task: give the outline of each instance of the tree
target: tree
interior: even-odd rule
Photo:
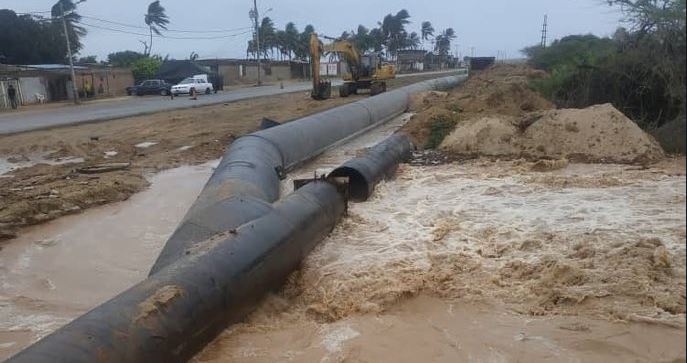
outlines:
[[[432,37],[434,36],[434,32],[435,30],[430,21],[423,21],[421,25],[421,39],[424,41],[429,40],[431,36]]]
[[[393,57],[395,57],[397,50],[401,49],[402,43],[403,33],[405,33],[405,25],[410,24],[409,20],[410,16],[407,10],[403,9],[393,15],[388,13],[379,24],[385,41],[384,43],[389,54]]]
[[[0,13],[0,63],[19,64],[64,63],[66,59],[67,52],[61,22],[45,21],[37,21],[29,15],[23,15],[19,16],[11,10],[3,9]]]
[[[83,64],[92,64],[97,63],[97,56],[95,55],[89,55],[91,56],[80,57],[77,61],[76,63]]]
[[[56,26],[54,29],[57,30],[57,26],[61,26],[62,17],[64,16],[67,26],[67,31],[73,54],[77,54],[83,46],[80,39],[87,34],[87,30],[83,26],[77,25],[81,19],[81,16],[76,12],[77,4],[84,2],[86,0],[80,0],[76,3],[71,0],[59,0],[51,9],[51,15]],[[64,36],[62,29],[58,32]]]
[[[276,47],[276,33],[274,23],[270,17],[264,17],[261,22],[259,27],[260,37],[260,52],[264,58],[268,58],[268,50],[272,50],[273,54],[273,48]]]
[[[149,4],[147,12],[144,16],[145,24],[149,27],[150,35],[150,40],[146,47],[146,55],[150,55],[152,51],[153,37],[153,33],[161,35],[160,29],[167,30],[167,25],[170,22],[168,17],[165,12],[165,8],[161,5],[159,0],[155,0]]]
[[[134,51],[126,50],[128,51],[121,51],[108,54],[107,60],[109,64],[115,67],[129,67],[138,60],[146,57],[145,54]]]
[[[162,63],[161,58],[156,56],[154,57],[148,57],[142,58],[136,61],[132,65],[132,73],[137,83],[143,80],[153,78],[159,69]]]
[[[435,37],[435,54],[442,56],[446,56],[450,54],[451,44],[452,40],[456,38],[455,32],[453,28],[448,28],[439,35]]]

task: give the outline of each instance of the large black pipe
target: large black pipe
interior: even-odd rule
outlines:
[[[392,91],[341,106],[287,123],[246,135],[233,142],[198,198],[167,242],[151,270],[150,276],[184,255],[186,250],[216,233],[233,229],[264,214],[269,208],[269,204],[279,199],[279,179],[285,172],[314,157],[331,147],[363,132],[406,111],[411,94],[429,90],[444,90],[455,86],[466,79],[467,75],[458,75],[421,82]]]
[[[185,362],[229,324],[239,321],[255,308],[264,293],[279,288],[291,272],[296,269],[305,255],[332,230],[345,211],[345,201],[341,186],[325,181],[316,181],[306,185],[277,203],[265,215],[230,232],[215,235],[185,251],[184,256],[147,279],[80,317],[11,358],[10,363],[57,363],[127,362],[136,363],[165,362]]]
[[[331,172],[328,176],[337,177],[347,177],[349,185],[349,196],[351,200],[358,201],[364,201],[368,199],[373,192],[375,185],[380,181],[385,178],[391,177],[395,172],[399,163],[407,160],[410,156],[413,149],[413,144],[409,137],[402,133],[397,133],[371,148],[362,156],[349,160],[342,165]]]

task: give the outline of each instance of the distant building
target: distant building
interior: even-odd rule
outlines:
[[[425,62],[426,56],[428,52],[424,50],[401,50],[397,52],[397,73],[405,73],[420,72],[425,70]]]
[[[208,67],[222,78],[224,85],[241,84],[248,84],[257,82],[258,72],[258,68],[257,61],[253,60],[237,59],[204,59],[195,61],[195,63]],[[308,62],[294,61],[285,61],[263,60],[261,64],[260,77],[262,82],[273,82],[294,79],[304,79],[310,77],[310,65]]]
[[[21,105],[43,102],[52,102],[72,99],[72,88],[70,70],[68,65],[56,64],[26,65],[0,65],[0,108],[8,108],[9,104],[6,93],[7,88],[11,83],[18,91],[19,101]],[[104,66],[75,66],[76,86],[80,98],[89,98],[126,95],[126,87],[133,85],[133,77],[129,69]]]
[[[495,57],[465,57],[464,60],[468,65],[470,70],[482,70],[487,68],[491,66],[495,63]]]

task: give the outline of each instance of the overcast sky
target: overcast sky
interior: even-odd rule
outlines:
[[[405,8],[411,15],[409,31],[419,31],[420,23],[429,19],[437,30],[453,27],[458,35],[451,52],[469,55],[471,46],[475,48],[475,56],[494,56],[505,53],[509,58],[522,56],[518,51],[528,45],[537,44],[540,40],[544,14],[548,14],[549,31],[548,39],[552,40],[570,34],[591,33],[602,36],[610,35],[620,23],[620,13],[600,0],[435,0],[431,1],[409,0],[350,0],[336,1],[314,0],[257,0],[262,15],[271,17],[279,29],[292,20],[301,31],[306,24],[313,24],[319,33],[335,36],[346,30],[355,29],[359,23],[371,28],[388,13],[394,13]],[[245,57],[246,44],[250,37],[248,12],[252,6],[252,0],[160,0],[172,22],[168,28],[179,30],[234,30],[222,33],[165,33],[171,36],[185,37],[232,36],[227,38],[206,40],[154,39],[153,53],[184,59],[194,50],[202,58],[231,57]],[[79,6],[79,12],[84,15],[132,25],[144,26],[143,17],[150,0],[88,0]],[[105,59],[108,53],[120,50],[133,50],[142,51],[143,47],[139,41],[147,38],[143,36],[119,33],[109,30],[90,28],[80,55],[97,55],[99,60]],[[47,11],[56,0],[0,0],[0,8],[9,8],[19,12]],[[90,19],[83,19],[90,24],[140,33],[147,30],[109,24]]]

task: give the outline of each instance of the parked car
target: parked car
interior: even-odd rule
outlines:
[[[201,93],[209,94],[213,92],[214,88],[212,84],[208,80],[208,76],[204,74],[202,75],[195,75],[192,77],[187,78],[181,81],[179,84],[172,86],[171,91],[175,96],[182,94],[190,94],[191,90],[195,90],[196,94]]]
[[[150,80],[146,80],[137,85],[131,87],[127,87],[126,91],[128,95],[136,95],[140,96],[150,94],[158,94],[164,96],[169,95],[171,90],[172,85],[168,83],[163,80],[155,79]]]

